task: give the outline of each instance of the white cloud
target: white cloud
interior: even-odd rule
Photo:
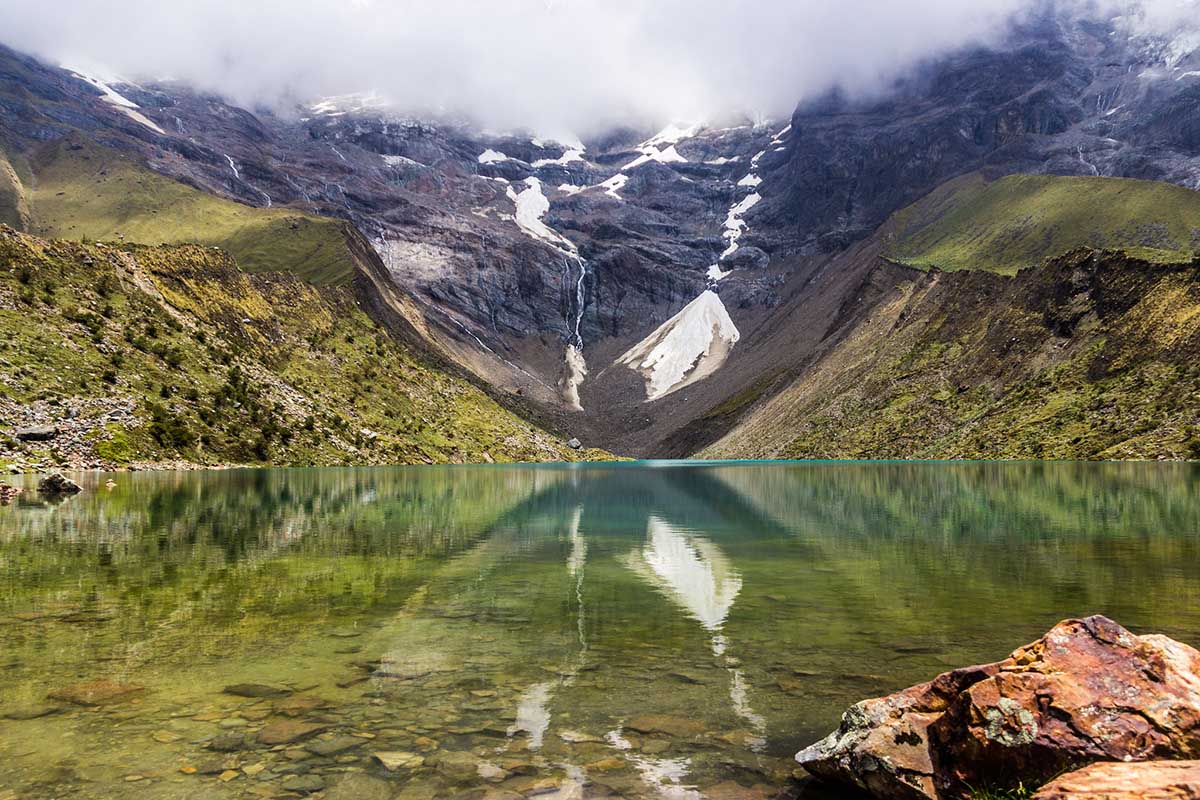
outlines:
[[[1037,0],[542,0],[89,0],[0,0],[0,40],[58,62],[98,64],[131,78],[171,77],[223,93],[242,104],[291,102],[374,89],[409,111],[468,112],[490,127],[585,132],[618,121],[646,123],[712,117],[723,112],[786,116],[801,98],[841,85],[852,91],[876,89],[906,67],[953,47],[986,39],[1003,31],[1005,21]],[[1147,23],[1168,25],[1196,12],[1196,0],[1145,0]]]

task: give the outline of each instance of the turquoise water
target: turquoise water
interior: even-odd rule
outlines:
[[[1200,469],[1188,465],[899,463],[671,464],[581,466],[275,470],[80,476],[86,492],[57,505],[26,494],[0,513],[0,800],[30,797],[485,797],[767,797],[797,793],[791,754],[835,726],[842,710],[859,699],[899,689],[955,666],[998,659],[1066,617],[1102,612],[1131,628],[1200,643]],[[79,705],[78,683],[109,680],[124,692],[97,705]],[[278,696],[247,696],[223,691],[233,684],[266,685]]]

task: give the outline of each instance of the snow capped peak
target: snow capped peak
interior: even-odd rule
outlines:
[[[647,337],[623,354],[617,361],[642,374],[646,379],[647,402],[654,401],[715,372],[741,337],[718,294],[710,289],[705,291]]]

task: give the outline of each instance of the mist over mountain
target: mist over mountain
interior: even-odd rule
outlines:
[[[276,0],[95,3],[88,0],[65,0],[51,4],[22,0],[0,0],[6,43],[50,61],[132,81],[174,79],[222,95],[240,105],[286,108],[324,96],[373,91],[408,114],[463,114],[486,128],[585,135],[619,124],[650,125],[679,119],[716,121],[732,115],[782,118],[800,101],[838,87],[853,95],[878,92],[918,63],[966,45],[993,43],[1006,35],[1013,21],[1047,6],[1046,0],[909,0],[905,2],[803,0],[798,2],[698,0],[520,0],[506,3],[452,0],[432,4],[410,0],[313,0],[300,4]],[[1195,16],[1195,0],[1150,0],[1125,10],[1126,3],[1069,1],[1058,5],[1083,15],[1120,15],[1146,30],[1165,30]]]

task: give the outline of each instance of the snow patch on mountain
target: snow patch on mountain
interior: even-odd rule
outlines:
[[[622,167],[622,171],[627,171],[652,161],[660,163],[686,163],[687,159],[678,153],[674,144],[660,150],[654,147],[645,147],[640,149],[642,154]]]
[[[717,293],[711,289],[705,291],[647,337],[625,353],[616,361],[642,374],[646,379],[647,402],[654,401],[711,374],[723,364],[734,344],[740,340],[740,334]]]
[[[729,240],[729,245],[721,255],[722,259],[727,258],[735,253],[739,249],[738,241],[749,227],[742,217],[762,199],[759,193],[753,192],[729,209],[724,226],[723,238]]]
[[[501,163],[510,159],[505,153],[488,148],[476,158],[479,164],[488,164]]]
[[[598,185],[604,188],[607,195],[619,200],[623,200],[619,193],[624,187],[630,178],[626,175],[618,174]]]
[[[115,90],[105,81],[72,68],[63,66],[79,79],[102,92],[101,99],[119,110],[132,120],[149,129],[161,135],[166,135],[165,131],[159,126],[139,111],[139,106]]]
[[[704,127],[699,123],[687,125],[671,124],[652,137],[644,141],[635,148],[641,154],[622,167],[622,171],[631,170],[650,162],[669,163],[686,163],[687,159],[677,152],[675,145],[685,139],[694,137]]]
[[[389,107],[390,103],[376,91],[372,91],[325,97],[308,106],[308,110],[316,116],[337,117],[348,115],[355,115],[376,112]]]
[[[672,123],[660,131],[654,136],[642,143],[639,147],[658,147],[664,145],[674,145],[685,139],[691,138],[697,135],[703,127],[702,123],[694,123],[686,124]]]
[[[567,150],[562,156],[552,159],[539,159],[534,161],[531,166],[536,169],[537,168],[554,165],[564,166],[577,161],[584,162],[583,149],[572,148]]]
[[[534,177],[528,177],[524,182],[527,188],[518,193],[512,186],[508,187],[507,194],[516,206],[515,219],[518,226],[531,237],[547,244],[572,257],[577,257],[577,248],[573,243],[553,230],[542,221],[542,217],[549,211],[550,203],[543,192],[541,181]]]

